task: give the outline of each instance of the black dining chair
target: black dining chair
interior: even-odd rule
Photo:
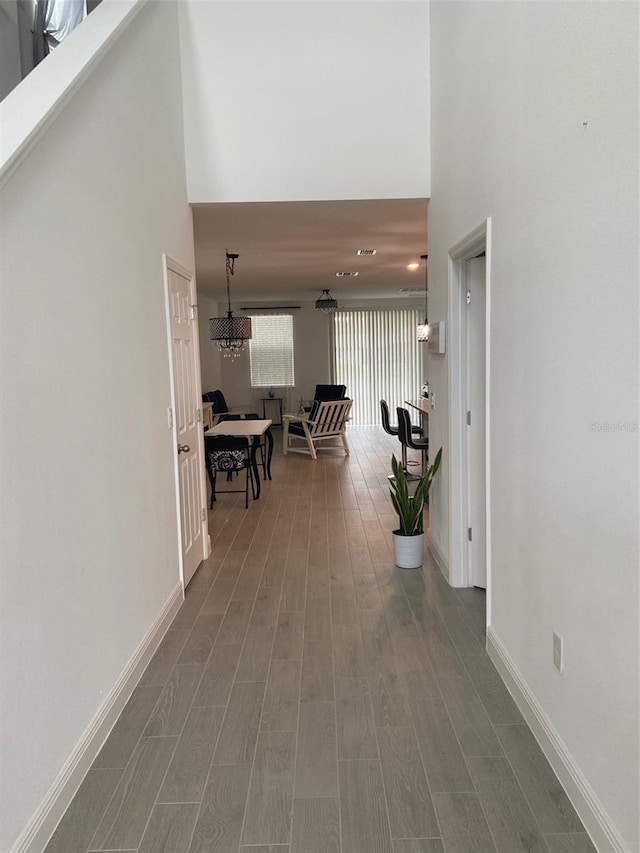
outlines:
[[[249,451],[249,439],[242,437],[222,436],[205,436],[205,460],[212,491],[210,505],[211,510],[216,499],[217,472],[228,474],[227,480],[235,473],[245,471],[245,484],[244,489],[217,489],[218,493],[245,492],[245,508],[248,508],[249,480],[253,484]]]
[[[403,445],[422,452],[422,472],[426,471],[428,466],[428,456],[429,442],[428,438],[423,437],[415,438],[413,432],[410,417],[408,410],[402,407],[397,407],[397,412],[399,439]]]
[[[401,442],[402,447],[401,456],[403,469],[407,471],[407,458],[406,443],[402,443],[400,437],[399,428],[392,426],[390,422],[389,409],[387,402],[381,398],[380,404],[382,423],[383,428],[387,434],[398,437]],[[412,433],[418,436],[422,436],[422,429],[417,426],[412,426]],[[412,462],[411,464],[416,464]]]

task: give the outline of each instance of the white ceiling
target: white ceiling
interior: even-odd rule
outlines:
[[[303,202],[194,204],[193,209],[197,284],[200,291],[213,298],[226,300],[225,250],[239,254],[231,287],[233,303],[252,301],[314,301],[326,287],[335,298],[415,298],[416,294],[400,294],[400,288],[424,286],[423,266],[411,273],[405,266],[427,251],[427,199],[394,199]],[[357,278],[338,278],[337,271],[359,271]],[[360,248],[377,250],[376,256],[356,256]]]

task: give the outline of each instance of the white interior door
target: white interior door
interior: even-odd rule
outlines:
[[[176,447],[183,582],[185,587],[206,555],[208,543],[207,517],[205,500],[201,400],[201,387],[199,363],[195,284],[190,273],[166,258],[167,300],[174,398],[173,424]]]
[[[469,539],[468,545],[469,575],[472,585],[486,589],[487,582],[486,553],[486,274],[485,256],[466,261],[467,284],[466,301],[466,378],[467,400],[467,487]]]

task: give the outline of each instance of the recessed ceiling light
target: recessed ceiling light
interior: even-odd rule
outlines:
[[[419,269],[420,264],[417,262],[413,262],[406,265],[406,268],[411,271],[415,271],[415,270]]]
[[[341,271],[334,274],[338,277],[355,277],[359,275],[359,271],[345,272]]]
[[[374,249],[360,249],[355,253],[359,256],[371,256],[376,254],[378,250]]]

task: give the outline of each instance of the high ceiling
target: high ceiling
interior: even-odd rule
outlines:
[[[302,202],[195,204],[193,208],[197,284],[200,291],[215,299],[226,299],[225,250],[239,254],[231,287],[233,302],[307,301],[316,299],[326,287],[335,298],[415,298],[415,293],[400,293],[402,288],[421,288],[425,285],[422,267],[412,273],[406,269],[407,263],[418,262],[427,249],[427,199],[399,199]],[[356,256],[357,249],[376,249],[374,256]],[[335,272],[358,271],[358,277],[337,277]]]

